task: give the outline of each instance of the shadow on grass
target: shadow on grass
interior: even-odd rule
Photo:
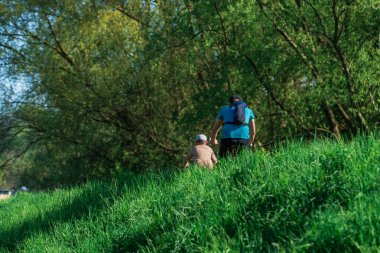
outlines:
[[[114,199],[112,191],[108,188],[101,187],[101,184],[96,184],[92,187],[85,187],[80,194],[73,198],[66,196],[62,199],[53,200],[58,205],[51,210],[45,212],[43,203],[35,203],[36,206],[41,208],[34,216],[33,218],[20,219],[20,222],[15,224],[11,229],[0,231],[1,244],[0,242],[1,248],[6,249],[11,251],[15,250],[17,246],[36,233],[43,232],[48,232],[53,229],[54,224],[66,222],[86,217],[88,216],[90,212],[99,211],[108,201],[108,205]]]
[[[48,233],[53,230],[55,225],[59,223],[73,222],[73,221],[95,215],[110,207],[121,195],[127,191],[132,194],[136,194],[152,181],[171,181],[175,173],[171,173],[160,176],[159,173],[152,176],[125,175],[115,181],[106,183],[91,183],[84,186],[79,189],[80,193],[73,198],[68,194],[62,198],[58,197],[55,199],[53,194],[52,198],[57,206],[50,210],[45,212],[43,203],[35,203],[35,206],[42,208],[36,212],[33,218],[20,219],[20,221],[10,228],[6,230],[0,230],[0,252],[13,251],[17,250],[27,239],[38,233]]]

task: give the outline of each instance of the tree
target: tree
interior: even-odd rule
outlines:
[[[322,135],[338,138],[376,129],[379,125],[380,86],[379,81],[379,10],[374,1],[316,1],[307,0],[285,1],[244,0],[232,1],[200,0],[166,1],[79,1],[66,0],[57,2],[35,1],[4,1],[0,6],[0,56],[9,77],[23,75],[31,87],[18,104],[2,111],[11,119],[12,130],[5,131],[3,161],[9,161],[9,150],[15,148],[7,140],[17,140],[22,144],[13,158],[27,157],[35,162],[27,171],[51,181],[51,185],[97,177],[112,176],[122,168],[134,169],[155,168],[175,164],[191,143],[194,135],[201,132],[208,134],[218,110],[233,93],[242,95],[256,113],[259,141],[268,146],[291,137]]]

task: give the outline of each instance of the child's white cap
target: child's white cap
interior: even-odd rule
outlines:
[[[22,191],[28,191],[29,189],[25,186],[23,186],[19,189]]]
[[[203,141],[207,141],[207,139],[206,135],[202,134],[198,134],[196,137],[196,141],[198,142]]]

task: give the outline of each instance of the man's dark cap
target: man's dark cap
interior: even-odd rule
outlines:
[[[229,100],[231,104],[235,102],[233,101],[239,100],[237,101],[242,101],[242,97],[237,95],[232,95]]]

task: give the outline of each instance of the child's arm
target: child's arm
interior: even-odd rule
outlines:
[[[213,151],[212,153],[211,159],[214,165],[215,164],[218,162],[218,161]]]
[[[187,167],[188,166],[188,162],[190,161],[193,156],[193,149],[191,149],[183,160],[183,167]]]

